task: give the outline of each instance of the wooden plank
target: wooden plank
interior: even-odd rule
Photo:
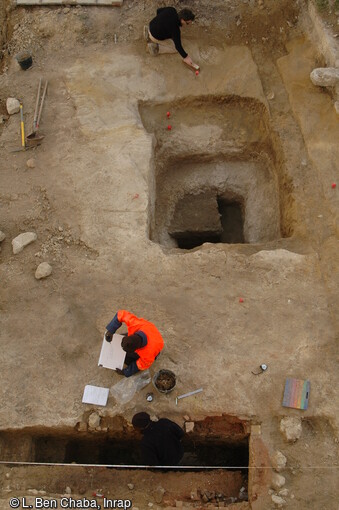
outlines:
[[[88,6],[92,5],[99,6],[116,6],[120,7],[123,3],[123,0],[15,0],[15,5],[19,6],[42,6],[47,5],[45,6],[56,5],[68,6],[77,5],[84,5]]]

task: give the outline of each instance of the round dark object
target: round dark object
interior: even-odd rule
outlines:
[[[153,383],[156,389],[160,392],[165,394],[171,392],[174,388],[176,384],[176,378],[175,374],[171,371],[166,369],[162,369],[154,375],[153,379]]]
[[[31,54],[29,52],[25,51],[25,52],[20,53],[15,57],[19,64],[21,68],[21,69],[26,70],[31,67],[33,62]]]

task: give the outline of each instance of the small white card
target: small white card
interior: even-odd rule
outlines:
[[[126,353],[121,346],[121,342],[124,335],[114,334],[111,342],[107,342],[104,337],[100,354],[98,364],[98,366],[115,370],[117,368],[122,369],[124,364]]]
[[[106,406],[108,398],[109,392],[109,388],[98,387],[90,385],[86,385],[84,391],[83,395],[82,402],[88,404],[92,404],[102,406]]]

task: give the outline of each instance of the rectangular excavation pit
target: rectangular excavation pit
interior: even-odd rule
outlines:
[[[154,157],[149,182],[150,193],[149,202],[149,239],[169,248],[192,249],[206,242],[231,244],[271,242],[293,234],[291,211],[292,200],[284,169],[283,158],[276,138],[271,136],[269,117],[265,105],[251,98],[207,96],[203,98],[189,98],[176,101],[171,104],[139,103],[139,110],[145,129],[155,137]],[[166,118],[166,111],[170,111],[170,120]],[[172,129],[167,129],[168,122]]]
[[[77,473],[84,466],[103,466],[96,473],[105,477],[106,481],[100,482],[100,487],[105,487],[105,482],[111,484],[117,477],[122,478],[126,472],[125,486],[131,482],[135,483],[143,478],[142,487],[148,474],[152,473],[150,481],[155,479],[164,486],[174,505],[176,500],[180,499],[192,502],[192,493],[195,492],[196,501],[203,503],[209,501],[216,504],[248,500],[248,491],[249,435],[246,422],[236,421],[230,423],[226,420],[221,421],[217,419],[215,431],[213,429],[214,421],[195,422],[195,430],[185,436],[183,443],[185,454],[180,466],[142,468],[138,454],[139,435],[135,432],[125,429],[115,435],[109,432],[78,432],[72,428],[56,431],[52,429],[34,429],[19,431],[1,431],[0,436],[0,460],[9,464],[16,462],[41,463],[49,463],[52,470],[56,470],[58,465],[62,465],[67,470],[71,465],[73,470],[73,479],[72,493],[76,494],[77,488],[84,485],[86,477],[79,477]],[[56,478],[49,476],[50,491],[59,491],[60,481]],[[192,483],[198,489],[192,492]],[[168,480],[172,489],[167,488]],[[102,469],[105,465],[108,469]]]
[[[236,243],[256,243],[273,241],[281,237],[278,181],[271,170],[269,160],[265,157],[244,161],[225,160],[219,157],[216,159],[204,160],[192,162],[190,158],[177,160],[165,165],[157,183],[152,233],[151,238],[164,246],[190,249],[206,242],[235,244]]]
[[[11,462],[56,463],[98,464],[105,465],[138,466],[142,465],[138,447],[139,439],[134,433],[117,438],[110,434],[104,433],[77,433],[73,431],[54,433],[50,430],[26,433],[22,432],[0,432],[0,460]],[[185,453],[181,466],[203,467],[229,467],[246,472],[248,465],[248,437],[245,436],[235,442],[226,439],[210,437],[206,439],[193,435],[186,435],[183,442]]]

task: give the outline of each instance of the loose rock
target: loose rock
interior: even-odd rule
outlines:
[[[35,278],[39,280],[47,277],[52,273],[52,267],[46,262],[42,262],[37,268],[36,272],[35,273]]]
[[[339,81],[339,69],[335,68],[329,68],[317,68],[313,70],[310,74],[310,78],[313,84],[317,86],[327,87],[331,86],[335,86]]]
[[[160,504],[162,501],[165,491],[164,487],[158,486],[155,491],[154,495],[156,503]]]
[[[95,413],[91,413],[90,417],[89,415],[88,424],[90,429],[96,429],[100,424],[100,417],[97,413],[93,412]]]
[[[3,233],[5,232],[0,231],[0,242],[2,242],[6,237],[7,236]]]
[[[65,490],[66,495],[67,494],[71,494],[72,492],[70,487],[68,485]]]
[[[272,476],[271,484],[272,488],[278,491],[280,489],[285,485],[286,481],[285,477],[277,473],[273,473]]]
[[[6,102],[6,106],[8,114],[11,115],[12,115],[19,112],[20,108],[20,102],[15,98],[8,98]]]
[[[278,450],[272,455],[271,460],[271,462],[272,466],[275,471],[279,472],[285,468],[287,461],[286,457],[279,451]]]
[[[37,240],[37,235],[33,232],[27,232],[25,233],[19,234],[17,237],[12,240],[13,253],[16,254],[20,253],[27,245]]]
[[[194,422],[186,422],[185,425],[185,429],[186,433],[193,432],[194,428]]]
[[[85,422],[80,422],[79,421],[77,430],[80,432],[86,432],[88,427],[87,423]]]
[[[32,158],[31,157],[28,161],[27,159],[26,166],[29,168],[35,168],[35,160]]]
[[[197,489],[193,489],[195,490],[192,490],[190,495],[191,499],[191,500],[196,501],[200,501],[200,495]]]
[[[336,101],[334,104],[335,110],[338,115],[339,113],[339,101]]]
[[[281,420],[280,425],[280,430],[288,442],[293,442],[297,441],[300,437],[302,432],[302,428],[301,419],[297,417],[286,417]]]
[[[272,501],[275,505],[276,507],[280,508],[286,505],[286,501],[282,498],[281,497],[276,495],[272,495],[271,497]]]
[[[133,490],[134,488],[134,484],[132,483],[128,483],[127,485],[130,490]]]
[[[286,487],[285,489],[280,490],[278,494],[278,495],[283,497],[287,497],[289,493],[289,491]]]

